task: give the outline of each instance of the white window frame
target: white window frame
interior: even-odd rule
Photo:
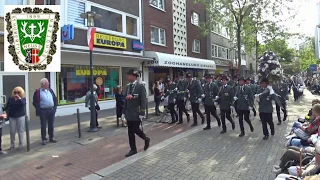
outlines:
[[[230,39],[229,32],[229,28],[224,27],[220,24],[222,23],[219,23],[213,28],[212,33],[213,33],[217,35],[221,36],[225,38]],[[224,34],[225,32],[225,36]]]
[[[0,0],[0,17],[4,17],[5,15],[5,14],[4,11],[5,13],[4,8],[5,4],[5,0]],[[28,4],[28,0],[23,0],[23,4],[21,5],[27,5]]]
[[[118,36],[125,37],[127,38],[140,40],[142,33],[141,35],[142,30],[140,26],[141,22],[140,23],[140,18],[134,15],[124,12],[108,7],[104,6],[100,4],[94,3],[90,1],[82,0],[73,0],[83,3],[85,3],[85,12],[90,11],[91,11],[91,6],[94,6],[98,8],[116,13],[122,15],[122,32],[118,32],[100,28],[96,27],[96,31],[100,33],[103,33]],[[130,35],[126,34],[126,18],[127,16],[133,18],[137,20],[137,36]],[[85,20],[85,24],[84,25],[78,24],[73,23],[75,22],[69,22],[68,19],[68,1],[70,0],[65,0],[64,8],[65,16],[65,22],[67,22],[67,24],[74,24],[74,27],[80,29],[86,30],[89,28],[85,25],[87,24],[87,20]]]
[[[192,11],[191,20],[191,24],[196,25],[194,26],[199,26],[200,22],[200,14],[194,11]],[[198,22],[197,25],[194,21],[194,15],[195,13],[198,17]]]
[[[212,44],[211,47],[211,53],[212,59],[217,58],[225,60],[229,60],[231,59],[230,55],[230,51],[232,51],[228,48],[214,44]],[[226,56],[224,59],[223,57],[219,57],[219,53],[218,50],[220,48],[224,49],[224,51],[226,52]],[[214,52],[215,48],[217,48],[217,53]]]
[[[152,42],[152,38],[150,35],[150,40],[151,44],[162,46],[166,46],[166,30],[162,28],[155,26],[151,25],[150,28],[150,34],[151,32],[151,28],[157,28],[158,29],[159,37],[159,42],[160,43]],[[159,30],[164,30],[164,44],[161,44],[160,41],[160,33],[161,31]]]
[[[152,7],[165,12],[165,0],[157,0],[157,6],[154,5],[150,3],[150,0],[149,1],[149,5]],[[159,1],[162,1],[163,5],[163,9],[162,10],[159,6]]]
[[[193,41],[192,48],[192,52],[195,53],[200,53],[201,51],[201,41],[197,39],[194,39]],[[195,48],[195,43],[198,42],[199,42],[199,51],[196,51]]]

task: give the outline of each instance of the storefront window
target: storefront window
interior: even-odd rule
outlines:
[[[59,105],[79,103],[83,103],[85,99],[86,94],[90,89],[90,85],[91,81],[90,76],[90,66],[82,65],[62,65],[61,69],[61,73],[57,73],[57,88],[59,103]],[[107,100],[114,99],[114,89],[119,83],[119,67],[94,66],[94,82],[98,87],[97,92],[99,96],[99,100]]]

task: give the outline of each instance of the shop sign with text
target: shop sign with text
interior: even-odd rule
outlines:
[[[162,64],[159,64],[159,61],[155,60],[151,61],[147,61],[147,67],[149,64],[149,66],[153,65],[154,66],[159,66],[159,65],[163,66],[167,66],[174,67],[174,66],[187,68],[215,68],[215,66],[210,64],[191,63],[185,62],[178,62],[166,60],[164,60]]]
[[[90,74],[90,66],[77,66],[75,67],[76,75],[77,76],[89,76]],[[94,66],[93,73],[94,76],[106,76],[107,74],[107,68],[105,67],[98,66]]]
[[[95,32],[94,39],[94,45],[106,47],[120,49],[127,49],[127,39],[125,38],[114,36],[104,34],[96,33]]]

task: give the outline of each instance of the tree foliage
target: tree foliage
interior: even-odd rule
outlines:
[[[299,55],[298,57],[301,63],[300,65],[302,70],[304,70],[308,69],[311,64],[319,64],[320,62],[316,57],[315,50],[315,45],[314,38],[308,38],[305,42],[305,46],[300,49],[299,51]]]
[[[284,38],[280,38],[282,39],[275,39],[263,45],[259,45],[258,52],[258,54],[262,54],[266,51],[272,51],[279,57],[283,58],[283,62],[286,63],[292,62],[295,56],[295,50],[291,48],[288,47],[288,44]]]

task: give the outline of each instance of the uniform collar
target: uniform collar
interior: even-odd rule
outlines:
[[[137,83],[137,80],[136,80],[132,83],[129,84],[132,85],[133,85]]]

